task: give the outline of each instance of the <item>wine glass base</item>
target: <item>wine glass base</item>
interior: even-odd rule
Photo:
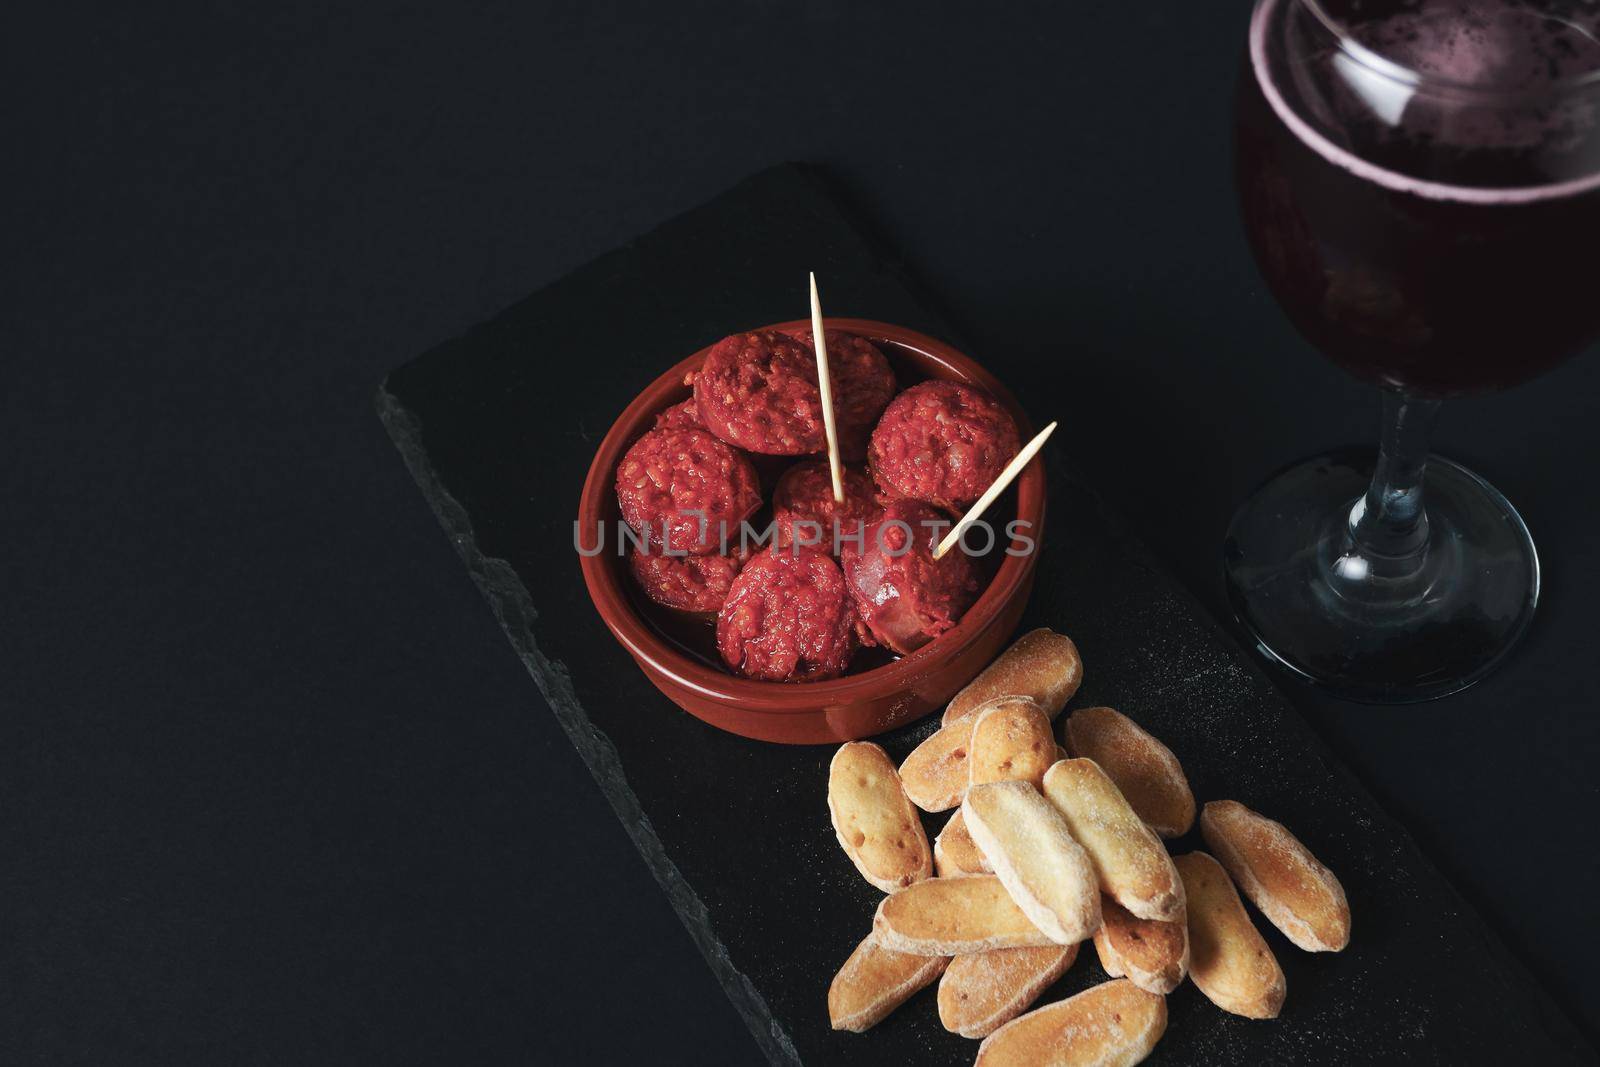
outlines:
[[[1375,450],[1345,449],[1303,460],[1272,477],[1234,514],[1224,545],[1224,572],[1232,611],[1265,655],[1297,675],[1349,700],[1382,704],[1424,701],[1462,690],[1489,673],[1528,629],[1539,595],[1540,571],[1536,550],[1521,516],[1496,489],[1464,466],[1430,455],[1424,480],[1429,549],[1422,561],[1402,576],[1377,577],[1349,550],[1348,513],[1368,488],[1376,458]]]

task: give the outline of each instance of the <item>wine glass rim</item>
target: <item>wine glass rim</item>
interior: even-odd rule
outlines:
[[[1546,97],[1562,95],[1600,85],[1600,66],[1580,74],[1553,82],[1536,90],[1462,82],[1438,75],[1422,72],[1390,58],[1360,42],[1348,26],[1328,12],[1321,0],[1295,0],[1310,13],[1337,42],[1342,52],[1375,74],[1408,87],[1424,89],[1442,89],[1466,95],[1504,99],[1514,97]]]

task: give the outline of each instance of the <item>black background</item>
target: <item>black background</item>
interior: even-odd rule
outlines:
[[[17,1062],[613,1062],[751,1062],[757,1053],[455,558],[371,411],[370,391],[386,370],[654,224],[782,158],[821,163],[984,357],[1004,362],[1032,410],[1061,417],[1078,465],[1193,591],[1218,612],[1217,549],[1230,510],[1269,470],[1301,454],[1374,434],[1371,396],[1305,349],[1263,293],[1240,237],[1228,183],[1228,102],[1247,11],[1242,4],[1012,5],[963,18],[921,4],[789,4],[375,8],[221,4],[186,12],[126,7],[29,17],[6,34],[5,247],[9,250],[0,363],[0,1050]],[[1596,951],[1592,662],[1600,362],[1587,358],[1509,394],[1447,406],[1438,447],[1489,476],[1523,511],[1545,556],[1547,593],[1529,640],[1501,672],[1462,696],[1407,710],[1344,706],[1284,683],[1313,724],[1593,1038],[1600,1034]],[[550,485],[552,512],[570,511],[577,486]]]

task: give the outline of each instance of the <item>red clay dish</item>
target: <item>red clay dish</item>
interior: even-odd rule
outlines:
[[[820,682],[761,682],[738,677],[694,657],[663,636],[636,608],[628,562],[608,540],[604,552],[580,557],[585,583],[603,621],[657,688],[680,707],[713,726],[748,738],[792,744],[837,743],[880,734],[938,708],[999,654],[1017,625],[1032,587],[1038,553],[1004,557],[992,579],[957,625],[915,652],[881,666]],[[602,441],[584,483],[578,517],[585,544],[592,544],[595,529],[614,529],[620,517],[614,488],[617,465],[631,444],[655,425],[657,414],[688,397],[684,376],[701,365],[710,345],[663,373],[626,408]],[[1009,392],[981,366],[949,345],[912,330],[871,320],[829,319],[826,327],[866,337],[881,348],[905,386],[927,378],[971,383],[997,399],[1011,413],[1025,441],[1032,433],[1024,413]],[[1031,525],[1027,535],[1042,546],[1047,488],[1041,460],[1034,460],[1015,482],[1016,518]],[[799,320],[760,328],[791,333],[809,330],[809,321]],[[997,529],[1011,516],[991,514]]]

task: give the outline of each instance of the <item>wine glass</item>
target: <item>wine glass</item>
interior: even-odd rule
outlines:
[[[1296,673],[1349,698],[1387,704],[1428,699],[1459,690],[1486,674],[1528,628],[1539,595],[1540,563],[1523,519],[1493,486],[1455,462],[1428,454],[1429,431],[1442,399],[1517,385],[1584,348],[1600,328],[1600,10],[1590,0],[1256,0],[1236,106],[1236,169],[1244,223],[1256,260],[1277,301],[1304,337],[1335,362],[1382,389],[1383,428],[1378,453],[1345,450],[1317,456],[1281,470],[1240,507],[1227,532],[1224,563],[1230,603],[1263,651]]]

